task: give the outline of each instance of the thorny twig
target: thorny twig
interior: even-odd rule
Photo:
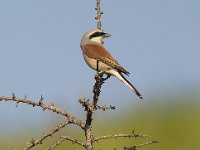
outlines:
[[[92,120],[93,110],[87,108],[91,108],[86,106],[85,108],[87,112],[86,113],[86,123],[85,128],[86,144],[86,149],[88,150],[92,150],[93,148],[93,143],[92,138],[93,140],[92,129]],[[99,97],[101,91],[100,90],[103,83],[103,74],[99,74],[98,71],[96,77],[95,75],[95,80],[96,80],[95,84],[93,88],[93,100],[92,104],[94,108],[96,107]],[[102,13],[100,7],[100,0],[96,0],[97,4],[96,11],[97,9],[97,15],[95,19],[97,20],[97,28],[100,29],[101,29],[101,15]],[[97,65],[98,67],[98,63],[97,61]]]
[[[126,138],[132,138],[143,137],[141,138],[149,137],[149,135],[139,134],[131,133],[133,134],[115,134],[109,135],[98,137],[93,139],[94,141],[98,141],[108,139],[110,139],[113,138],[111,139],[116,138],[123,138],[121,137]]]
[[[97,12],[97,16],[95,18],[97,21],[97,28],[100,29],[101,29],[101,14],[102,16],[103,12],[101,12],[100,4],[100,0],[97,0],[97,7],[96,8]]]
[[[101,73],[97,73],[95,76],[95,81],[96,81],[94,86],[93,89],[93,99],[92,104],[88,102],[87,100],[84,104],[83,101],[78,101],[85,107],[86,113],[86,123],[85,128],[86,144],[86,149],[88,150],[92,150],[93,148],[93,142],[92,138],[93,140],[92,129],[92,117],[94,110],[98,109],[97,108],[101,109],[100,108],[105,110],[109,108],[109,106],[106,106],[102,107],[98,106],[97,103],[99,99],[100,91],[101,93],[101,88],[105,80],[107,80],[110,76],[106,77],[108,78],[103,78],[103,74]],[[114,109],[114,107],[110,107],[110,109]]]
[[[157,140],[153,141],[149,141],[141,144],[135,145],[131,147],[127,147],[129,148],[125,147],[121,150],[137,150],[137,149],[145,146],[148,145],[160,142]]]
[[[17,98],[13,92],[12,96],[8,97],[2,96],[0,96],[0,101],[14,101],[18,104],[19,103],[26,103],[24,104],[32,105],[34,107],[36,106],[43,109],[43,111],[46,110],[46,109],[56,113],[64,116],[67,117],[69,121],[81,127],[82,128],[84,128],[84,123],[80,120],[78,119],[73,115],[55,106],[54,104],[48,105],[42,102],[40,98],[40,101],[39,102],[35,102],[31,100],[29,100],[26,96],[23,98]]]
[[[54,149],[58,146],[64,141],[67,140],[65,141],[70,141],[74,144],[77,144],[85,148],[86,147],[85,142],[72,138],[69,136],[61,136],[57,142],[53,145],[48,148],[48,150],[50,150]]]
[[[67,120],[67,121],[64,122],[58,125],[50,131],[47,133],[45,133],[37,140],[32,139],[30,143],[27,143],[27,144],[24,150],[28,150],[35,146],[39,144],[43,144],[42,143],[47,137],[51,136],[57,132],[61,129],[65,127],[67,125],[71,123],[71,122]]]

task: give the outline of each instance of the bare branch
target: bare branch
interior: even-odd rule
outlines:
[[[101,13],[100,4],[100,0],[97,0],[97,7],[96,8],[97,12],[97,16],[95,18],[97,21],[97,28],[100,29],[101,29],[101,16],[103,13],[102,11]]]
[[[103,74],[101,74],[97,73],[95,77],[96,82],[95,83],[94,87],[93,88],[93,95],[94,93],[92,104],[89,103],[89,100],[84,103],[83,102],[86,112],[87,110],[86,115],[86,121],[85,128],[86,144],[86,149],[88,150],[92,150],[93,148],[93,141],[92,128],[91,123],[92,125],[92,118],[93,112],[95,109],[96,108],[99,97],[101,90],[100,92],[101,87],[103,84],[104,83]]]
[[[91,127],[92,121],[92,116],[93,112],[88,110],[86,114],[86,121],[85,128],[84,132],[85,130],[86,144],[86,150],[92,150],[93,149],[92,140],[92,136],[93,138],[92,133],[92,125]]]
[[[27,145],[24,150],[28,150],[35,146],[39,144],[43,144],[42,143],[47,137],[52,136],[54,135],[52,134],[54,134],[59,131],[61,131],[59,130],[65,127],[65,126],[71,123],[69,120],[66,120],[66,121],[58,125],[47,133],[45,133],[37,140],[32,139],[30,143],[27,143]]]
[[[98,142],[98,141],[107,139],[118,138],[134,138],[143,137],[141,138],[149,137],[149,135],[140,134],[136,134],[132,133],[130,134],[115,134],[103,136],[95,138],[93,138],[93,140]]]
[[[100,109],[104,110],[103,111],[111,109],[111,110],[115,110],[116,109],[115,106],[110,106],[112,105],[108,106],[104,106],[106,105],[102,106],[96,105],[96,106],[95,110]]]
[[[108,106],[104,106],[106,105],[102,106],[97,105],[95,106],[89,102],[89,99],[82,98],[84,99],[80,99],[79,101],[81,105],[85,108],[85,110],[86,112],[89,108],[89,111],[94,111],[99,109],[104,110],[102,111],[109,110],[110,109],[115,110],[115,106],[110,106],[112,105]]]
[[[99,74],[97,71],[97,74],[95,76],[95,81],[96,81],[94,86],[93,89],[93,95],[94,93],[93,98],[93,105],[95,106],[97,104],[101,90],[101,86],[102,86],[104,82],[103,78],[103,74]]]
[[[137,149],[145,146],[148,145],[160,142],[157,140],[154,141],[149,141],[141,144],[135,145],[131,147],[127,148],[128,147],[125,147],[121,150],[137,150]]]
[[[104,72],[101,73],[97,72],[95,76],[95,81],[96,81],[94,86],[93,87],[93,105],[96,106],[99,99],[99,96],[101,92],[101,88],[103,84],[106,80],[110,78],[110,75],[106,74],[108,76],[105,78],[103,78]]]
[[[73,115],[63,110],[58,108],[52,104],[51,105],[47,105],[42,102],[40,98],[40,101],[39,102],[35,102],[31,100],[27,99],[27,97],[21,98],[17,98],[14,94],[10,97],[1,96],[0,98],[0,101],[14,101],[18,104],[19,103],[24,103],[30,105],[34,106],[33,107],[37,106],[43,109],[44,110],[46,110],[47,109],[57,113],[58,114],[62,115],[68,118],[69,121],[81,127],[82,128],[84,128],[85,124],[80,120],[78,119]]]
[[[74,144],[77,144],[85,148],[86,146],[87,145],[83,142],[79,140],[72,138],[69,136],[61,136],[57,142],[55,144],[48,148],[48,150],[51,150],[55,148],[60,145],[63,141],[68,140],[66,141],[70,141]]]

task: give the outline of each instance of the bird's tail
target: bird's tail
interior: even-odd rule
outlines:
[[[142,99],[144,98],[142,96],[135,87],[123,76],[123,74],[115,70],[110,70],[108,71],[107,72],[113,75],[123,82],[125,84],[130,88],[131,88],[134,93]]]

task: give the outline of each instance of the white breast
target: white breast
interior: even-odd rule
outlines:
[[[96,70],[97,65],[97,61],[94,59],[92,59],[83,54],[85,62],[86,62],[89,67],[95,70]]]

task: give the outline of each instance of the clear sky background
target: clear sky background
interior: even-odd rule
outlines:
[[[26,94],[28,98],[38,101],[41,94],[45,97],[45,102],[49,104],[53,103],[58,106],[82,117],[83,110],[78,103],[78,99],[83,97],[92,98],[92,87],[94,83],[94,76],[95,72],[86,65],[82,57],[82,52],[80,48],[80,39],[86,30],[97,27],[95,18],[96,14],[95,8],[96,4],[95,0],[81,0],[77,1],[73,0],[61,0],[57,1],[53,0],[8,0],[4,1],[0,1],[0,96],[9,96],[14,92],[17,97],[24,97]],[[139,104],[147,105],[150,104],[150,97],[160,97],[158,103],[164,100],[161,95],[169,96],[182,93],[190,96],[199,95],[200,83],[200,1],[196,0],[134,0],[118,1],[114,0],[106,1],[102,0],[101,8],[104,13],[102,17],[102,27],[104,31],[112,34],[111,38],[105,40],[105,46],[113,55],[131,74],[128,78],[143,95],[145,101],[141,101],[128,88],[115,78],[110,79],[103,85],[100,104],[114,105],[119,109],[112,114],[119,113],[129,105],[133,105],[133,109]],[[37,126],[39,121],[42,122],[47,114],[23,104],[16,108],[14,102],[0,102],[0,119],[4,121],[0,123],[0,127],[8,126],[3,132],[15,131],[21,127],[25,127],[31,124]]]

